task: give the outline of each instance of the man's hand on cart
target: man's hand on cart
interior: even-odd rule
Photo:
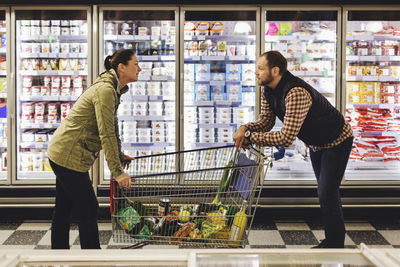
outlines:
[[[246,129],[244,125],[241,125],[236,132],[233,137],[234,142],[235,142],[236,149],[238,152],[240,148],[244,148],[243,145],[246,141],[248,143],[245,137],[245,133]],[[248,145],[247,146],[248,148]]]
[[[116,178],[116,180],[118,183],[120,188],[129,189],[131,188],[131,185],[132,181],[130,175],[126,173],[124,173],[122,174]]]
[[[130,157],[126,155],[125,154],[122,160],[121,159],[121,164],[124,169],[128,169],[130,167],[131,161],[135,159],[135,157]]]

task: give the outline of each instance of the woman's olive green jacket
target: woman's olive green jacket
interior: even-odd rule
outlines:
[[[123,156],[119,134],[117,114],[117,110],[120,103],[120,98],[122,94],[128,91],[128,87],[120,88],[120,84],[116,73],[112,68],[98,77],[93,85],[86,90],[78,99],[68,115],[55,132],[48,149],[48,155],[51,161],[59,165],[72,170],[80,172],[87,172],[93,164],[101,149],[104,151],[107,163],[113,177],[117,177],[124,172],[120,162]]]

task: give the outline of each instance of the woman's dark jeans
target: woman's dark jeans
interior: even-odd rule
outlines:
[[[325,228],[325,236],[327,244],[331,247],[344,247],[345,231],[344,221],[339,188],[347,165],[353,142],[353,137],[347,139],[337,146],[332,148],[314,152],[310,148],[310,155],[313,168],[318,184],[318,195],[323,217]]]
[[[58,165],[50,161],[51,166],[56,176],[56,198],[55,207],[53,212],[53,216],[51,232],[51,249],[69,249],[69,236],[71,212],[73,208],[78,211],[79,221],[79,236],[82,249],[100,249],[97,219],[98,207],[98,203],[88,172],[83,173],[74,171]]]

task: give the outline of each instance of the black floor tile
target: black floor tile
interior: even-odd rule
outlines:
[[[286,231],[279,231],[280,234],[283,240],[286,245],[316,245],[319,243],[318,242],[314,235],[311,231],[288,231],[284,230]]]
[[[109,245],[108,244],[107,249],[122,249],[126,247],[127,246],[121,245]]]
[[[3,245],[36,245],[43,237],[46,233],[48,231],[42,231],[34,230],[36,231],[24,230],[18,230],[11,234],[11,236],[5,241],[4,241]]]
[[[357,246],[355,245],[345,245],[344,248],[353,249],[357,248]]]
[[[22,221],[0,221],[0,230],[16,230],[22,223]]]
[[[271,220],[266,220],[265,222],[262,221],[254,222],[253,221],[252,230],[277,230],[276,224]]]
[[[400,245],[391,245],[395,248],[400,248]]]
[[[374,226],[376,230],[400,230],[400,220],[396,219],[372,219],[374,220],[370,220],[370,224]]]
[[[390,245],[390,244],[379,232],[375,231],[346,231],[347,235],[352,239],[355,244],[359,245],[360,243],[364,243],[367,245]]]
[[[309,226],[311,230],[324,230],[325,228],[324,229],[324,225],[321,221],[313,220],[307,220],[306,222],[308,226]]]

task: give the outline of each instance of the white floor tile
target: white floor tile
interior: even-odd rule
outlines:
[[[14,231],[15,230],[0,230],[0,245],[2,245]]]
[[[248,238],[250,246],[251,245],[284,245],[284,242],[281,236],[277,230],[251,230]]]
[[[400,245],[400,230],[379,230],[378,232],[392,245]]]
[[[18,230],[50,230],[51,228],[51,223],[45,222],[41,223],[25,222],[26,223],[22,223],[17,229]]]
[[[48,231],[39,242],[38,245],[51,245],[51,231]],[[75,241],[79,234],[79,231],[77,230],[70,230],[70,245],[72,245]]]
[[[25,250],[32,250],[37,246],[35,245],[0,245],[0,251],[5,250],[17,250],[15,249],[22,250],[20,249]]]
[[[112,226],[111,222],[107,223],[98,223],[98,230],[101,231],[107,230],[110,231],[112,230]]]
[[[314,235],[318,241],[319,242],[325,238],[324,230],[314,230],[312,231]],[[354,246],[355,244],[351,238],[346,234],[345,237],[345,246]]]
[[[289,249],[307,249],[312,247],[314,245],[286,245],[286,248]]]
[[[296,221],[292,222],[275,222],[276,226],[278,230],[310,230],[310,229],[307,223],[303,222]]]
[[[369,231],[367,230],[375,231],[375,229],[370,223],[366,222],[345,222],[345,227],[347,231],[354,231],[352,230],[361,231]]]

